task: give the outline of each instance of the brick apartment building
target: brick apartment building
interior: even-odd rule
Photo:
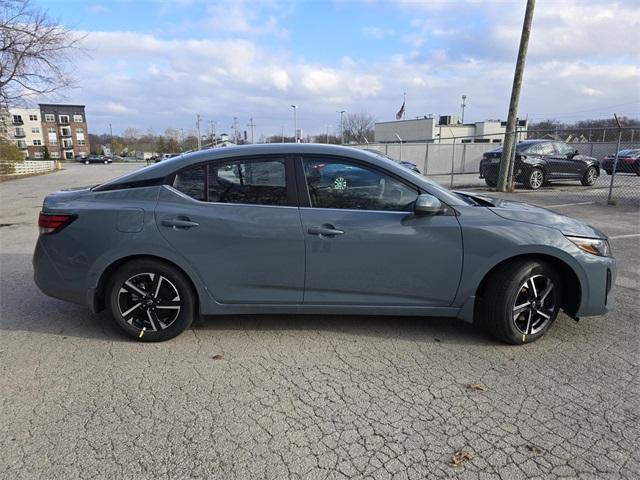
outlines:
[[[26,109],[12,108],[2,114],[4,124],[2,133],[9,140],[15,142],[19,149],[24,152],[26,158],[33,159],[42,159],[44,155],[44,146],[48,149],[51,159],[64,159],[71,160],[77,155],[87,155],[90,151],[89,138],[84,105],[39,104],[39,108]]]

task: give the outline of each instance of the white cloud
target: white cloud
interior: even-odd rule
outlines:
[[[408,27],[405,50],[390,56],[365,61],[351,53],[331,61],[301,58],[264,41],[264,36],[283,31],[280,17],[253,15],[250,8],[232,9],[222,26],[222,16],[217,21],[224,35],[218,39],[189,37],[181,39],[131,32],[91,32],[85,40],[90,59],[78,63],[78,77],[83,81],[80,89],[72,91],[70,100],[85,103],[98,131],[111,121],[118,132],[128,126],[162,131],[167,127],[191,126],[196,113],[217,121],[222,132],[236,115],[243,120],[253,117],[260,131],[268,135],[291,123],[290,103],[299,104],[298,122],[308,133],[323,130],[328,122],[336,122],[335,110],[367,111],[381,120],[392,119],[401,101],[403,92],[407,91],[407,118],[429,113],[442,114],[457,113],[461,93],[468,94],[466,116],[473,121],[506,116],[523,11],[522,7],[506,8],[505,4],[463,3],[470,16],[486,10],[480,34],[470,27],[460,30],[460,2],[455,10],[447,1],[420,10],[425,18],[414,18]],[[593,110],[609,113],[606,105],[627,104],[625,114],[638,114],[638,26],[640,15],[631,3],[596,4],[568,0],[562,3],[538,2],[520,104],[521,114],[541,119],[547,112]],[[361,31],[365,35],[391,35],[383,30]],[[211,7],[207,21],[216,20]]]
[[[362,35],[368,38],[381,39],[388,37],[395,36],[396,31],[390,28],[386,28],[371,26],[362,28]]]

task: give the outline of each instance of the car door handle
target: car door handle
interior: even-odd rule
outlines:
[[[162,225],[167,227],[171,227],[175,229],[186,229],[199,226],[199,223],[182,218],[174,218],[172,219],[166,219],[162,220]]]
[[[316,226],[308,228],[308,233],[312,235],[325,236],[330,236],[341,235],[345,232],[337,229],[331,225],[324,225],[322,226]]]

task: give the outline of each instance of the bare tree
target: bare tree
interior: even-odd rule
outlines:
[[[345,115],[344,120],[344,131],[345,143],[355,142],[356,143],[364,143],[365,141],[373,141],[374,133],[375,118],[367,113],[354,113]]]
[[[73,85],[73,80],[70,74],[72,53],[79,48],[79,43],[82,38],[50,18],[46,12],[33,6],[29,0],[0,0],[0,108],[21,102],[30,96],[49,94]]]

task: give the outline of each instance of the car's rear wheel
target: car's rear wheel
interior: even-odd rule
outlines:
[[[591,166],[587,170],[584,174],[581,180],[582,185],[585,186],[590,186],[594,185],[598,178],[598,171],[595,167]]]
[[[103,160],[105,161],[103,162],[105,165],[109,163],[107,160]]]
[[[542,169],[536,167],[531,169],[525,179],[525,184],[526,188],[534,190],[538,189],[544,185],[546,178]]]
[[[494,179],[485,178],[485,182],[487,186],[492,187],[496,187],[497,185],[497,181]]]
[[[557,317],[562,299],[562,285],[561,278],[552,266],[543,262],[532,260],[520,260],[508,264],[494,273],[487,280],[486,287],[479,301],[477,313],[479,320],[491,334],[510,344],[531,343],[546,333]]]
[[[127,334],[141,341],[163,341],[177,336],[190,326],[196,314],[196,298],[190,283],[183,273],[171,265],[155,260],[137,260],[126,264],[118,269],[108,285],[106,295],[113,319]]]
[[[85,160],[84,163],[85,165],[89,165],[90,164],[89,160]]]

